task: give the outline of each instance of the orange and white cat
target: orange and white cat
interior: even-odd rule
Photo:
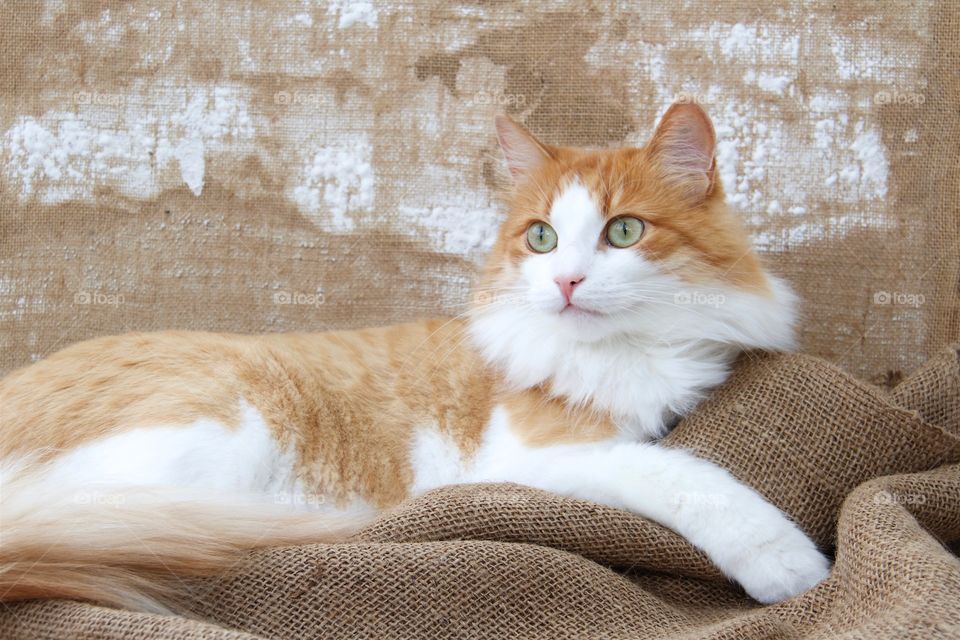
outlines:
[[[715,169],[713,127],[696,105],[672,105],[646,147],[591,151],[545,145],[505,116],[497,120],[498,138],[514,181],[507,214],[468,313],[459,318],[356,331],[255,336],[172,332],[101,338],[75,345],[0,381],[2,488],[0,536],[0,598],[70,597],[157,611],[176,600],[177,585],[168,575],[220,571],[251,547],[335,539],[342,524],[337,513],[375,512],[442,485],[479,482],[516,482],[625,509],[660,522],[687,538],[760,603],[777,602],[810,588],[828,575],[829,563],[807,536],[772,504],[714,464],[653,441],[727,376],[733,359],[745,348],[784,349],[792,345],[796,301],[788,286],[763,270],[735,216],[727,209]]]

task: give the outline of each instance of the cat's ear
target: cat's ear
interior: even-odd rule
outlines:
[[[522,126],[506,115],[497,115],[495,122],[498,141],[505,158],[512,177],[516,180],[541,168],[552,156],[548,147],[541,142]]]
[[[664,180],[680,188],[683,194],[697,205],[715,189],[715,135],[712,123],[703,108],[691,103],[674,103],[663,116],[648,146],[650,156],[662,168]]]

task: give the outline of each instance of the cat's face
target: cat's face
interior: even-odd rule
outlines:
[[[508,118],[497,119],[498,137],[515,183],[508,210],[476,297],[478,314],[499,315],[506,322],[538,323],[542,331],[585,343],[619,334],[660,332],[667,338],[674,331],[692,338],[733,315],[751,312],[742,302],[771,300],[775,294],[735,216],[724,206],[722,190],[715,177],[713,128],[705,113],[696,105],[676,105],[667,112],[646,148],[591,151],[547,146]]]

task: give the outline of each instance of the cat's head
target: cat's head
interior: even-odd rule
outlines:
[[[736,215],[726,207],[715,163],[715,133],[707,114],[695,104],[675,104],[667,111],[646,147],[588,151],[545,144],[505,115],[496,119],[497,136],[513,181],[507,213],[477,289],[472,316],[473,333],[492,358],[500,351],[516,347],[508,342],[537,334],[567,344],[617,340],[672,343],[701,340],[746,347],[784,349],[792,346],[795,298],[786,285],[764,271]]]

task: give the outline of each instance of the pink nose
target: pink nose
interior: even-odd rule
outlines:
[[[561,276],[554,279],[565,299],[568,304],[570,303],[573,292],[576,286],[584,280],[584,275],[574,275],[572,276]]]

